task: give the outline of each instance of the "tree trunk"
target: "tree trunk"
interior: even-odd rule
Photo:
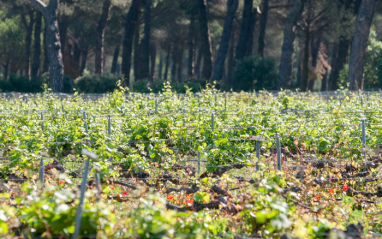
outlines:
[[[163,63],[163,56],[161,53],[160,55],[158,67],[158,75],[157,73],[158,79],[162,79]]]
[[[76,69],[75,70],[77,73],[78,75],[80,70],[80,65],[81,51],[80,47],[78,43],[79,42],[74,42],[73,58],[75,62]]]
[[[167,52],[166,60],[165,65],[165,69],[163,77],[164,80],[167,80],[168,78],[168,72],[170,60],[171,48],[171,44],[169,44]]]
[[[174,45],[172,53],[172,62],[171,75],[171,79],[174,80],[176,79],[176,71],[178,52],[179,48],[178,50],[178,44],[176,43],[174,43]]]
[[[310,28],[308,23],[307,29],[305,31],[305,37],[304,50],[304,54],[302,74],[302,91],[306,91],[307,90],[307,86],[309,79],[309,67],[310,49],[310,40],[311,42],[310,35]]]
[[[46,33],[45,38],[47,46],[47,53],[49,61],[50,87],[53,92],[60,92],[62,88],[63,84],[63,65],[60,40],[58,25],[57,17],[58,13],[58,6],[59,0],[51,0],[47,6],[39,0],[29,0],[32,4],[40,10],[44,17],[46,25]]]
[[[29,0],[32,4],[40,10],[44,17],[46,24],[46,39],[47,49],[49,61],[49,67],[50,87],[53,92],[60,92],[63,87],[63,63],[61,49],[60,39],[57,19],[58,13],[58,8],[59,0],[50,0],[48,5],[45,5],[42,1],[38,0]]]
[[[327,84],[328,74],[329,76],[328,71],[326,71],[326,72],[323,76],[322,78],[321,91],[327,91]]]
[[[129,84],[130,79],[131,59],[133,43],[134,32],[136,27],[139,14],[139,12],[140,0],[132,0],[132,3],[129,11],[127,15],[125,25],[125,29],[123,42],[122,63],[122,67],[121,65],[122,72],[127,81],[127,84]]]
[[[195,39],[195,16],[191,14],[190,21],[188,36],[188,55],[187,74],[189,79],[194,78],[194,74],[195,74],[194,70],[195,50],[195,43],[194,45]]]
[[[150,49],[150,61],[151,65],[150,70],[150,81],[154,81],[155,77],[156,78],[155,74],[156,58],[156,48],[155,46],[151,46]]]
[[[280,57],[279,76],[277,86],[278,90],[283,89],[289,88],[291,84],[291,78],[294,46],[293,46],[295,38],[295,28],[296,24],[302,13],[305,4],[305,0],[295,0],[292,8],[287,17],[284,32],[284,38],[283,42],[281,58]]]
[[[96,74],[101,75],[103,74],[104,68],[104,58],[103,60],[104,52],[104,41],[105,29],[108,18],[110,6],[111,4],[111,0],[104,0],[102,9],[102,13],[97,25],[96,32],[96,36],[95,57],[95,70]]]
[[[336,50],[337,50],[336,57],[336,58],[332,60],[333,64],[332,66],[332,70],[329,77],[329,85],[330,90],[334,90],[338,89],[338,81],[339,75],[345,64],[346,64],[349,52],[349,49],[351,41],[348,39],[343,38],[345,37],[340,37],[340,40]]]
[[[214,73],[212,79],[212,81],[219,81],[222,79],[224,72],[224,65],[228,49],[229,43],[231,36],[232,27],[234,18],[238,7],[238,0],[228,0],[227,3],[227,12],[226,17],[224,22],[223,31],[220,42],[220,44],[215,64],[214,69]]]
[[[144,32],[144,36],[141,44],[142,48],[141,50],[142,54],[141,55],[140,70],[140,74],[139,79],[146,79],[153,80],[148,78],[150,78],[150,51],[151,53],[150,46],[151,26],[151,16],[152,0],[146,0],[146,5],[144,18],[145,18]]]
[[[376,4],[376,0],[363,0],[359,8],[355,24],[355,31],[352,40],[351,50],[350,57],[349,66],[348,83],[350,83],[349,90],[356,90],[363,89],[364,77],[364,70],[366,59],[366,54],[371,23],[372,21]]]
[[[120,45],[118,45],[115,49],[114,51],[112,63],[111,72],[112,74],[116,74],[117,73],[118,61],[119,53],[120,49]]]
[[[202,53],[202,49],[201,46],[198,50],[197,59],[196,58],[195,74],[198,80],[199,79],[201,78],[201,73],[200,69],[201,67],[203,54]]]
[[[310,52],[312,59],[311,64],[314,69],[317,65],[318,58],[318,54],[320,50],[321,42],[321,37],[316,35],[313,35],[311,38],[311,44],[310,42],[311,48],[311,54]]]
[[[21,14],[21,19],[26,32],[25,37],[25,45],[24,72],[24,76],[28,78],[30,81],[31,77],[31,69],[30,65],[31,53],[32,37],[34,22],[34,15],[33,11],[28,11],[28,14]],[[30,16],[29,17],[29,22],[27,22],[26,15]]]
[[[63,60],[64,62],[65,52],[66,42],[67,38],[67,34],[69,23],[69,16],[65,14],[63,14],[61,18],[58,23],[59,23],[59,31],[60,37],[61,49]]]
[[[341,28],[341,30],[338,42],[333,46],[332,63],[331,70],[328,81],[328,86],[329,90],[338,90],[338,79],[340,73],[347,61],[350,46],[351,42],[349,38],[346,33],[348,32],[347,25],[348,24],[344,24]],[[361,0],[347,0],[344,7],[345,11],[349,11],[353,14],[345,14],[342,18],[342,22],[350,22],[349,15],[351,18],[352,15],[357,13],[361,3]]]
[[[32,78],[36,78],[39,77],[40,73],[39,71],[40,67],[41,55],[41,32],[42,16],[41,12],[37,12],[36,15],[35,24],[34,35],[33,58],[31,72],[31,76]]]
[[[234,58],[235,40],[235,28],[232,29],[230,44],[228,55],[227,74],[227,76],[225,84],[225,89],[228,90],[233,87],[232,82],[232,75],[234,66],[235,56]]]
[[[337,85],[337,81],[339,74],[340,71],[336,70],[338,69],[337,65],[338,63],[337,59],[338,55],[339,43],[337,42],[336,41],[333,45],[332,51],[331,62],[331,69],[327,84],[327,89],[330,90],[335,90],[338,88]],[[336,73],[334,72],[337,71]]]
[[[3,79],[5,81],[9,80],[8,79],[9,71],[9,62],[3,65],[4,68]]]
[[[134,39],[134,80],[136,81],[140,79],[142,79],[140,75],[141,75],[141,62],[142,48],[142,44],[140,44],[140,37],[138,33],[139,31],[139,27],[137,23],[136,28],[136,30],[135,30],[137,34],[135,34]]]
[[[259,56],[264,57],[265,40],[265,36],[267,20],[269,8],[269,0],[263,0],[263,8],[261,12],[260,22],[260,26],[258,42],[258,55],[261,55]]]
[[[58,28],[58,23],[57,19],[58,11],[58,0],[51,0],[47,7],[46,16],[48,29],[47,32],[47,42],[48,46],[47,46],[49,61],[50,86],[53,92],[61,92],[63,85],[63,62],[60,43],[60,38]]]
[[[250,26],[249,36],[247,40],[246,47],[245,57],[247,57],[253,55],[253,51],[254,37],[256,27],[257,15],[257,8],[255,8],[252,13],[251,17]]]
[[[301,36],[298,38],[299,50],[298,60],[297,73],[297,77],[296,75],[297,80],[296,84],[296,88],[302,88],[302,68],[304,57],[304,41]]]
[[[244,0],[243,16],[242,17],[241,28],[237,45],[236,52],[236,60],[240,60],[245,57],[245,55],[247,51],[246,47],[247,47],[250,36],[251,28],[252,14],[253,4],[253,0]]]
[[[43,48],[44,52],[43,59],[42,73],[45,73],[49,71],[49,62],[47,46],[47,24],[44,18],[44,27]]]
[[[183,59],[184,47],[183,43],[180,43],[177,55],[177,60],[178,64],[177,69],[177,77],[179,83],[180,81],[180,84],[183,80],[183,74],[182,76],[183,68]]]
[[[84,45],[82,46],[81,61],[79,75],[83,75],[83,73],[86,68],[87,59],[88,53],[88,48],[90,48],[86,45]]]
[[[207,4],[206,0],[198,0],[199,4],[199,24],[201,39],[201,46],[203,54],[203,59],[202,78],[209,80],[211,78],[212,70],[212,49],[211,42],[210,33],[208,25],[208,21]]]

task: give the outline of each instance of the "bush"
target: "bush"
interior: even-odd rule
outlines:
[[[74,85],[76,89],[80,92],[85,93],[101,93],[112,92],[117,86],[117,82],[119,79],[119,77],[111,74],[107,74],[100,76],[96,74],[86,74],[74,80]]]
[[[17,75],[11,74],[9,80],[5,81],[6,80],[0,80],[0,90],[3,92],[23,92],[34,93],[41,92],[43,91],[42,84],[44,83],[42,79],[38,78],[35,78],[31,80],[29,80],[25,77],[21,75]]]
[[[65,75],[64,77],[63,92],[66,93],[74,93],[74,81],[69,75]]]
[[[276,88],[277,71],[276,70],[275,61],[270,58],[263,58],[259,56],[251,56],[246,58],[245,58],[237,63],[234,69],[233,76],[232,76],[235,83],[234,86],[234,90],[239,91],[243,90],[246,91],[255,89],[256,90],[260,90],[264,89],[268,90],[272,90]]]

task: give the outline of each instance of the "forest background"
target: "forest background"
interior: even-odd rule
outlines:
[[[221,90],[234,91],[295,89],[316,91],[336,90],[340,88],[352,90],[376,90],[382,88],[382,2],[375,0],[59,0],[0,0],[0,92],[41,92],[48,86],[55,92],[71,93],[75,90],[88,93],[101,93],[113,91],[119,79],[123,79],[125,85],[138,92],[157,92],[161,90],[165,81],[169,81],[178,92],[185,92],[188,86],[195,92],[210,82]]]

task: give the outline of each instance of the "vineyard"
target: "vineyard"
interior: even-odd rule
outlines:
[[[36,95],[7,95],[0,98],[0,237],[11,238],[376,238],[382,236],[382,166],[382,122],[381,111],[382,99],[379,93],[354,93],[342,91],[326,95],[315,93],[295,93],[284,91],[276,93],[262,92],[245,93],[221,92],[211,86],[199,93],[176,94],[168,84],[161,94],[134,94],[123,88],[101,96],[79,95],[55,95],[47,91]]]

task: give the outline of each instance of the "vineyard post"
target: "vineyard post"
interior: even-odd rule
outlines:
[[[64,105],[62,103],[62,113],[65,114]]]
[[[95,181],[97,189],[98,197],[97,195],[97,200],[98,202],[101,198],[101,187],[100,176],[99,174],[100,170],[98,166],[93,166],[93,168],[94,168],[96,172],[94,176],[95,177]]]
[[[366,171],[366,128],[365,123],[366,117],[364,116],[360,119],[362,119],[362,148],[363,160],[365,165],[364,167],[364,171]]]
[[[110,137],[111,133],[111,118],[109,114],[108,116],[108,134]]]
[[[198,164],[198,175],[200,175],[200,167],[201,163],[200,158],[200,153],[198,150],[198,162],[197,160]]]
[[[39,173],[39,177],[41,184],[42,190],[44,187],[44,164],[42,156],[40,159]]]
[[[75,230],[72,237],[73,239],[77,239],[79,235],[81,222],[83,212],[84,204],[84,197],[85,191],[87,187],[87,182],[88,174],[89,170],[90,160],[88,157],[85,162],[85,166],[84,171],[83,178],[81,186],[80,200],[76,214],[75,223]]]
[[[280,172],[282,170],[281,165],[281,149],[280,136],[281,135],[277,134],[277,139],[276,143],[277,151],[277,167]]]
[[[84,126],[86,134],[88,135],[88,129],[87,118],[86,111],[83,111],[84,122]]]

